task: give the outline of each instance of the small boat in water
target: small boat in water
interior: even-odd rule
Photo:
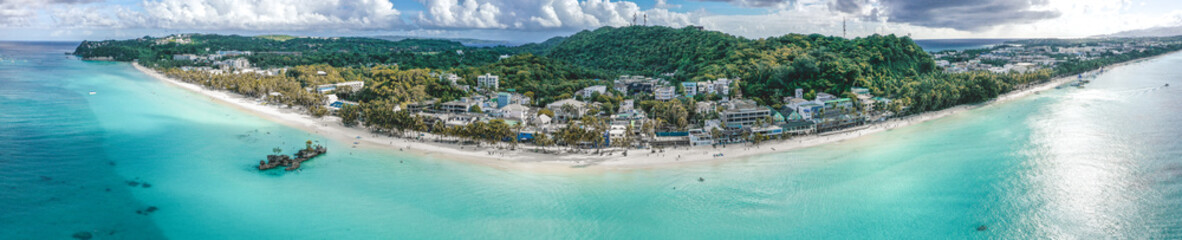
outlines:
[[[95,91],[91,91],[90,90],[89,95],[95,95],[98,93]]]

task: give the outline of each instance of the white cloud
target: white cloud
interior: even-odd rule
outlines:
[[[916,38],[1064,38],[1083,37],[1157,26],[1172,26],[1182,22],[1182,10],[1174,11],[1167,14],[1135,12],[1129,7],[1137,4],[1128,0],[1037,0],[1026,11],[1055,11],[1058,17],[1034,21],[1003,22],[987,28],[959,28],[934,26],[928,27],[906,22],[888,20],[887,16],[875,17],[864,17],[880,13],[872,10],[879,7],[882,0],[800,0],[791,8],[779,9],[762,15],[719,15],[703,17],[700,22],[707,28],[753,38],[783,35],[789,33],[818,34],[842,36],[842,21],[847,20],[848,36],[852,37],[873,34],[886,34],[911,35]],[[1162,5],[1158,2],[1149,4]]]
[[[844,34],[850,38],[875,34],[882,34],[911,35],[918,38],[927,38],[943,36],[947,38],[966,37],[971,33],[962,31],[915,26],[906,24],[872,21],[856,18],[847,18],[841,14],[835,14],[829,11],[830,6],[823,4],[802,4],[790,9],[782,9],[767,14],[734,16],[728,15],[716,15],[701,18],[702,24],[707,28],[750,38],[761,38],[784,35],[789,33],[810,34],[815,33],[832,36],[843,36],[843,21],[847,21]]]
[[[140,22],[139,13],[128,10],[120,6],[67,6],[59,8],[52,9],[50,16],[58,27],[71,29],[82,28],[97,28],[101,29],[114,28],[125,28],[129,23]]]
[[[418,17],[417,23],[423,27],[432,28],[475,29],[505,29],[528,30],[566,29],[593,28],[603,26],[622,26],[630,24],[635,15],[637,23],[643,22],[646,15],[649,25],[683,26],[696,24],[700,13],[679,13],[660,8],[641,10],[636,3],[627,1],[591,0],[580,2],[576,0],[421,0],[428,10]]]
[[[671,4],[667,3],[667,0],[656,0],[654,6],[654,8],[668,9],[675,9],[683,7],[681,6],[683,5],[677,4]]]
[[[97,2],[97,0],[0,0],[0,27],[27,27],[35,24],[35,19],[39,10],[50,8],[60,5],[68,5],[83,4]]]
[[[694,0],[697,1],[720,2],[726,2],[736,6],[756,8],[784,8],[792,6],[796,1],[794,0]]]
[[[148,0],[143,2],[142,22],[136,23],[146,27],[170,29],[252,30],[265,31],[288,30],[343,29],[361,30],[372,29],[383,29],[404,25],[400,18],[401,13],[388,0],[319,0],[315,1],[295,0]]]
[[[423,3],[428,9],[427,15],[419,15],[419,23],[429,23],[435,26],[443,27],[468,28],[505,28],[508,26],[498,21],[497,17],[501,14],[501,10],[494,5],[486,2],[482,3],[472,0],[465,0],[461,3],[457,1],[441,0],[437,0]]]
[[[1153,2],[1135,2],[1128,0],[1028,0],[988,0],[1026,7],[1018,8],[1028,12],[1055,12],[1059,17],[1025,21],[993,21],[980,27],[970,24],[933,24],[929,21],[910,21],[894,17],[885,8],[916,5],[913,0],[655,0],[653,8],[643,9],[630,0],[418,0],[425,9],[406,16],[398,9],[411,6],[396,6],[388,0],[138,0],[122,5],[100,0],[0,0],[0,30],[40,29],[74,35],[90,31],[108,35],[129,34],[157,34],[168,31],[198,31],[220,33],[285,33],[318,35],[335,34],[370,34],[404,31],[431,31],[516,37],[564,34],[605,26],[626,26],[635,22],[651,25],[673,26],[701,25],[709,29],[749,37],[777,36],[790,33],[841,35],[841,21],[847,20],[850,37],[879,33],[911,34],[917,38],[989,38],[1082,37],[1134,29],[1182,24],[1182,10],[1159,10],[1176,8],[1177,3]],[[765,6],[758,9],[746,8],[747,14],[711,14],[707,8],[688,12],[680,4],[693,5],[686,1],[720,1],[742,6]]]

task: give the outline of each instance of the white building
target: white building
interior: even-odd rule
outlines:
[[[316,86],[316,91],[321,93],[325,93],[334,91],[339,88],[346,86],[350,87],[351,92],[356,92],[361,90],[364,86],[364,81],[349,81],[351,82],[346,82],[331,84],[325,84]]]
[[[579,118],[586,113],[586,103],[573,99],[563,99],[546,105],[546,108],[552,111],[555,115],[555,119],[563,122],[571,119],[575,119]],[[573,111],[567,111],[563,110],[563,106],[565,106],[568,105],[573,108]]]
[[[684,82],[682,83],[684,95],[687,97],[694,97],[698,92],[698,86],[697,82]]]
[[[711,101],[704,101],[700,102],[697,102],[695,108],[695,113],[703,115],[715,112],[717,112],[717,106],[715,102]]]
[[[532,122],[536,125],[540,126],[550,124],[551,120],[550,116],[544,115],[539,115],[535,117],[534,117]]]
[[[795,112],[801,116],[805,120],[809,120],[813,119],[813,116],[820,113],[824,107],[823,103],[820,103],[811,101],[807,101],[799,104],[794,108]]]
[[[462,78],[457,75],[452,73],[448,73],[442,77],[452,85],[457,85],[460,80],[462,80]]]
[[[193,54],[175,54],[177,55],[173,55],[173,60],[184,61],[195,61],[201,58]]]
[[[333,94],[328,94],[326,95],[325,96],[325,105],[331,109],[332,109],[331,104],[338,101],[339,99],[339,97],[337,95]]]
[[[583,96],[584,99],[588,99],[592,97],[595,93],[603,94],[607,92],[607,87],[603,85],[598,85],[594,86],[590,86],[583,89],[578,92],[578,94]]]
[[[499,109],[501,117],[503,118],[520,120],[524,120],[528,119],[527,117],[530,110],[529,108],[520,104],[510,104]]]
[[[618,111],[622,112],[634,109],[634,100],[632,99],[626,99],[621,102]]]
[[[474,99],[466,98],[462,98],[460,99],[447,102],[440,105],[440,111],[448,113],[466,113],[470,111],[473,106],[478,106],[480,102]]]
[[[707,93],[712,94],[716,94],[725,96],[729,94],[732,81],[731,79],[724,78],[720,78],[713,81],[709,81],[699,82],[696,84],[697,88],[697,93],[705,94]]]
[[[491,75],[491,73],[487,73],[477,77],[478,85],[479,88],[487,90],[494,91],[498,90],[499,84],[499,76]]]
[[[690,129],[689,132],[690,146],[703,146],[715,144],[714,143],[713,137],[710,132],[704,129]]]
[[[628,128],[624,125],[610,125],[609,127],[608,134],[610,141],[618,141],[626,137],[627,135],[626,131],[627,129]]]
[[[229,64],[234,68],[237,69],[246,69],[251,67],[250,63],[247,59],[243,58],[235,58],[237,59],[230,60]]]
[[[726,109],[720,113],[720,118],[725,125],[729,128],[744,127],[748,127],[757,122],[757,120],[771,116],[771,111],[764,107],[758,106],[753,100],[732,100],[723,105]]]
[[[654,90],[654,94],[656,99],[659,100],[668,100],[672,99],[677,96],[676,95],[676,91],[675,87],[669,86],[662,86],[664,87],[659,87],[655,89]]]
[[[838,98],[834,95],[827,93],[824,92],[820,92],[816,94],[815,101],[818,102],[823,102],[837,99]]]

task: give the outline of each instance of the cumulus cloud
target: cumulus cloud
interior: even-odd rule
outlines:
[[[121,20],[120,14],[133,14],[122,8],[105,8],[93,6],[77,7],[75,6],[53,9],[51,16],[57,25],[64,28],[122,28],[126,22]]]
[[[792,0],[697,0],[697,1],[720,2],[726,2],[735,5],[745,7],[780,7],[792,5],[795,2]]]
[[[36,17],[37,11],[57,5],[72,5],[98,2],[101,0],[51,0],[47,1],[43,0],[0,0],[0,27],[23,27],[31,25]]]
[[[682,6],[683,5],[677,4],[671,4],[667,3],[667,0],[656,0],[654,6],[654,8],[668,9],[672,9],[681,8]]]
[[[947,38],[968,37],[967,32],[960,31],[944,28],[932,28],[905,24],[876,21],[867,21],[857,18],[848,19],[848,26],[843,26],[844,17],[840,14],[833,14],[831,6],[824,4],[803,4],[793,9],[776,11],[759,15],[723,15],[707,16],[702,19],[703,24],[706,28],[719,30],[727,33],[750,38],[761,38],[779,36],[790,33],[807,34],[815,33],[824,35],[835,36],[857,37],[875,34],[892,34],[922,38]]]
[[[831,11],[846,13],[858,14],[863,12],[866,9],[870,7],[870,0],[835,0],[828,4]]]
[[[334,0],[316,1],[294,0],[147,0],[142,3],[143,10],[142,16],[124,16],[142,26],[171,29],[266,30],[293,30],[334,29],[381,29],[402,25],[401,14],[388,0]]]
[[[637,23],[643,22],[645,17],[650,25],[683,26],[697,23],[698,13],[679,13],[660,8],[641,10],[634,2],[624,1],[612,2],[608,0],[588,0],[580,2],[576,0],[422,0],[427,9],[423,14],[419,15],[416,21],[420,26],[430,28],[475,29],[510,29],[527,30],[592,28],[603,26],[621,26],[630,24],[635,16]]]
[[[828,5],[831,11],[856,15],[868,20],[882,20],[898,23],[904,23],[920,26],[938,28],[949,28],[965,31],[979,31],[986,30],[999,25],[1032,23],[1043,20],[1056,18],[1060,16],[1060,12],[1048,10],[1037,9],[1048,4],[1047,0],[835,0]]]

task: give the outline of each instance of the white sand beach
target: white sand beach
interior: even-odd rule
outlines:
[[[629,169],[674,166],[683,164],[727,161],[815,146],[858,138],[891,129],[904,127],[994,104],[1009,101],[1070,82],[1075,77],[1064,77],[1010,92],[984,103],[957,106],[944,110],[924,113],[824,134],[795,137],[785,140],[772,140],[755,147],[749,144],[734,144],[725,148],[706,146],[696,147],[680,146],[653,153],[648,149],[631,149],[625,157],[620,149],[596,151],[586,149],[584,153],[546,154],[532,152],[536,147],[524,144],[519,145],[516,150],[509,150],[507,145],[494,145],[484,144],[480,146],[431,142],[436,137],[428,134],[420,140],[374,134],[360,127],[344,127],[337,117],[316,118],[295,110],[260,104],[254,99],[233,93],[208,89],[201,86],[169,78],[151,69],[133,63],[134,67],[148,75],[165,82],[209,97],[213,100],[282,124],[345,142],[360,142],[362,147],[381,147],[423,156],[469,162],[504,168],[545,170],[578,169]],[[1108,67],[1110,68],[1141,61],[1135,60]],[[563,149],[559,147],[548,147],[551,151]],[[724,157],[714,157],[720,153]]]

